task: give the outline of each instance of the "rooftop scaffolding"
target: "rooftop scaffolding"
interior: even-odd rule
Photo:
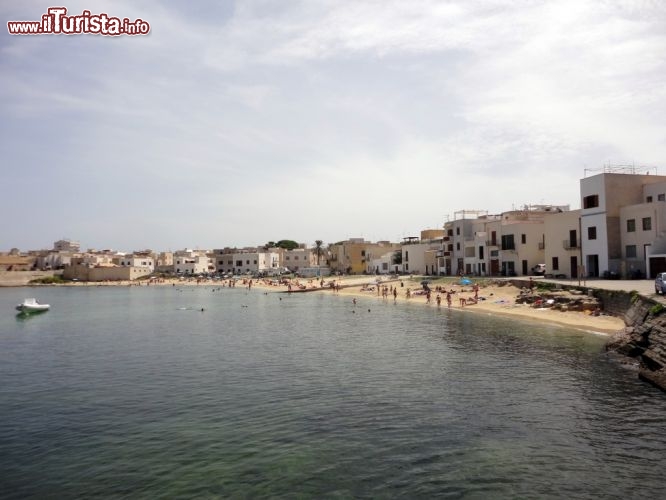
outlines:
[[[626,164],[606,164],[601,167],[595,168],[584,168],[584,177],[587,177],[589,173],[595,174],[602,173],[627,174],[632,175],[649,175],[651,174],[658,175],[657,166],[647,166],[632,164],[630,165]]]

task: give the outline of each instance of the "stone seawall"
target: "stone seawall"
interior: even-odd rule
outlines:
[[[54,276],[57,271],[0,271],[0,287],[7,287],[24,286],[28,284],[31,280]]]

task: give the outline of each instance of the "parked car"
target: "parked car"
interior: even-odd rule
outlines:
[[[538,275],[545,275],[546,271],[546,265],[544,264],[536,264],[532,269],[533,274]]]
[[[666,289],[666,272],[658,273],[655,279],[655,292],[658,294],[663,294]]]

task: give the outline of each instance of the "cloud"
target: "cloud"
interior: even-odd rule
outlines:
[[[59,203],[70,219],[70,237],[94,240],[94,246],[179,246],[179,242],[215,246],[258,243],[290,233],[307,241],[320,237],[336,240],[355,235],[393,239],[464,207],[500,211],[520,203],[576,203],[582,169],[608,162],[658,164],[664,156],[665,9],[660,2],[412,1],[200,2],[190,7],[178,2],[101,2],[93,7],[79,0],[67,4],[71,13],[88,9],[151,22],[149,37],[22,37],[0,36],[0,140],[8,164],[27,164],[47,180],[36,189],[48,203]],[[4,19],[38,19],[45,7],[35,1],[0,7]],[[108,224],[142,215],[142,230],[98,229],[87,218],[92,212]],[[12,194],[0,206],[40,212],[22,197]],[[22,228],[6,232],[16,246],[40,238]],[[47,211],[47,227],[65,224],[53,211]],[[14,170],[7,174],[10,182],[22,182]],[[194,225],[193,214],[210,222]]]

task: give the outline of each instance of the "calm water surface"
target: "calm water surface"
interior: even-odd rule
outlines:
[[[347,298],[307,294],[288,296],[239,289],[79,288],[0,289],[0,498],[132,497],[293,498],[664,498],[663,460],[666,456],[666,397],[603,355],[604,338],[555,326],[361,299],[355,310]],[[21,320],[14,315],[13,305],[32,295],[53,305],[48,313]]]

